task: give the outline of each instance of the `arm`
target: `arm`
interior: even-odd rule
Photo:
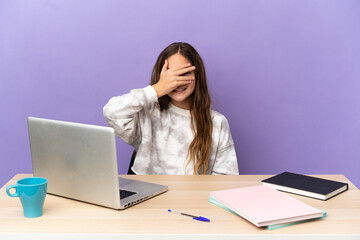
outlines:
[[[221,123],[220,131],[218,148],[217,150],[215,162],[211,174],[220,174],[237,175],[239,174],[238,165],[235,149],[228,122],[225,117],[224,117]]]
[[[114,128],[116,133],[122,140],[136,148],[141,140],[141,132],[139,118],[141,111],[144,116],[150,115],[153,109],[155,104],[158,100],[156,92],[152,86],[148,86],[142,89],[135,89],[130,92],[121,96],[111,98],[108,103],[104,106],[103,110],[103,114],[109,126]]]
[[[172,69],[168,69],[168,62],[166,59],[161,72],[159,81],[152,86],[149,86],[142,89],[136,89],[127,94],[112,98],[103,109],[103,114],[109,126],[113,127],[116,133],[122,140],[131,145],[132,145],[136,150],[141,141],[140,116],[144,118],[144,122],[150,116],[154,107],[153,103],[157,102],[159,98],[171,92],[179,86],[190,83],[195,79],[190,76],[180,76],[183,74],[196,68],[188,64],[178,67]]]

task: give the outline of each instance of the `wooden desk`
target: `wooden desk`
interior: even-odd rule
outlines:
[[[32,175],[18,174],[0,189],[0,239],[99,239],[170,239],[192,239],[196,238],[211,239],[316,239],[360,239],[360,191],[345,177],[341,175],[318,175],[324,178],[348,182],[349,190],[327,201],[323,201],[295,195],[290,195],[328,213],[326,218],[283,228],[275,230],[269,230],[256,227],[244,219],[213,204],[208,201],[209,192],[219,190],[240,187],[259,185],[261,180],[271,175],[210,176],[123,176],[128,178],[143,180],[170,186],[168,192],[125,210],[114,210],[59,197],[48,194],[45,201],[44,213],[42,217],[30,219],[23,217],[22,208],[19,199],[7,197],[5,190],[7,185],[14,184],[20,179]],[[184,216],[167,213],[168,208],[192,214],[204,216],[211,219],[210,223],[196,221]]]

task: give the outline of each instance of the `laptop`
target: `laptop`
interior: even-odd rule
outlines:
[[[141,181],[122,178],[118,176],[115,134],[113,129],[109,127],[99,126],[45,119],[41,118],[28,117],[28,125],[33,171],[34,176],[39,177],[45,177],[48,181],[48,193],[55,195],[77,200],[115,209],[124,209],[146,200],[167,191],[168,186]]]

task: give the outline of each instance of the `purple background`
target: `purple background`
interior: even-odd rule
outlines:
[[[360,1],[333,0],[233,1],[227,0],[177,1],[155,0],[130,1],[110,0],[38,0],[34,1],[0,0],[0,161],[0,186],[17,173],[32,173],[26,118],[32,116],[100,125],[106,125],[102,115],[102,108],[112,96],[124,94],[134,88],[146,87],[149,83],[151,70],[159,53],[169,44],[176,41],[186,41],[193,45],[204,59],[215,109],[221,112],[228,118],[235,143],[241,174],[276,174],[286,170],[306,174],[343,174],[359,187],[360,183],[360,27]],[[132,149],[118,139],[119,173],[126,173]]]

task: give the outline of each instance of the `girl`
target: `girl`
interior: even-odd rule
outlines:
[[[205,70],[203,62],[196,50],[190,45],[186,43],[173,43],[163,50],[160,54],[153,69],[151,79],[151,85],[141,89],[136,89],[127,94],[112,98],[103,109],[103,113],[108,125],[114,128],[117,135],[124,141],[134,147],[137,153],[131,170],[136,174],[238,174],[238,168],[236,154],[227,119],[221,114],[210,109],[211,101],[208,91]]]

